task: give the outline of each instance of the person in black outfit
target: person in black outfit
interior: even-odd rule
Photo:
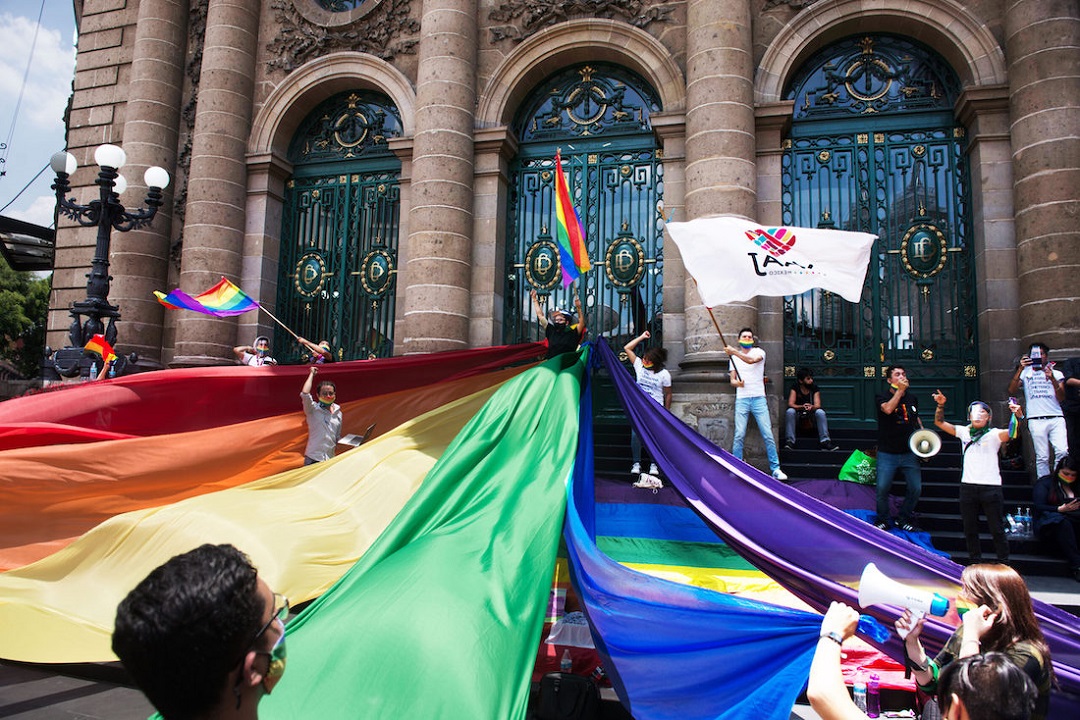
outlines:
[[[575,324],[571,324],[572,317],[570,313],[557,308],[550,310],[550,321],[544,314],[535,289],[530,292],[537,320],[544,332],[549,345],[544,359],[551,358],[563,353],[576,351],[585,334],[586,328],[580,298],[575,295],[574,299],[575,308],[579,321]]]
[[[1034,507],[1037,514],[1035,520],[1034,529],[1039,538],[1050,544],[1068,559],[1074,579],[1080,582],[1080,502],[1076,480],[1080,463],[1067,454],[1059,462],[1053,474],[1044,476],[1037,481],[1033,490]]]
[[[820,392],[814,381],[812,371],[805,367],[799,369],[796,374],[796,382],[789,391],[785,422],[785,449],[789,450],[795,448],[796,424],[797,420],[804,417],[811,417],[815,420],[821,449],[832,451],[839,448],[830,439],[825,411],[822,409]]]
[[[888,367],[886,373],[889,389],[876,397],[878,434],[876,501],[877,518],[875,524],[880,529],[887,529],[891,522],[889,514],[889,491],[898,472],[903,474],[906,484],[905,498],[895,522],[900,529],[910,532],[918,530],[910,520],[921,493],[921,468],[919,460],[909,448],[909,438],[914,431],[922,428],[915,401],[908,394],[909,383],[904,367],[897,365]]]
[[[1066,424],[1069,455],[1073,457],[1080,457],[1080,356],[1065,360],[1058,369],[1064,374],[1064,381],[1065,397],[1061,404]]]

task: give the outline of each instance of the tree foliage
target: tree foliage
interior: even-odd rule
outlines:
[[[0,357],[12,363],[24,377],[35,377],[39,375],[45,344],[49,297],[51,289],[51,276],[42,279],[29,272],[18,272],[11,269],[5,259],[0,258]]]

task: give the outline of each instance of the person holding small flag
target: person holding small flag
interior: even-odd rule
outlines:
[[[980,509],[985,516],[993,541],[998,562],[1007,564],[1009,557],[1009,547],[1003,520],[1004,512],[1004,499],[998,457],[998,451],[1002,444],[1017,436],[1022,411],[1018,404],[1010,403],[1009,408],[1012,414],[1008,429],[999,430],[991,427],[992,411],[986,403],[979,401],[972,402],[968,407],[968,425],[954,425],[944,420],[945,395],[938,389],[932,396],[936,404],[934,423],[940,430],[959,439],[962,447],[962,472],[959,496],[959,503],[967,552],[971,562],[981,562],[981,551],[978,526],[978,517]]]

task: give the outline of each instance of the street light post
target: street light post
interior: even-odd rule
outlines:
[[[72,377],[81,372],[83,348],[95,334],[102,334],[110,345],[115,344],[117,333],[116,323],[120,318],[119,308],[108,301],[111,277],[109,273],[109,255],[112,230],[123,232],[149,226],[163,202],[162,190],[168,186],[170,179],[167,170],[154,166],[145,171],[144,180],[148,188],[144,209],[128,210],[120,203],[120,196],[127,187],[126,181],[119,171],[126,161],[126,153],[117,145],[105,144],[97,148],[94,155],[99,171],[96,183],[99,187],[99,198],[83,205],[67,198],[70,188],[69,176],[78,168],[75,158],[68,152],[57,152],[49,162],[57,177],[51,188],[55,189],[58,213],[85,227],[97,226],[97,238],[84,300],[73,303],[70,312],[73,320],[69,330],[70,347],[52,353],[52,365],[59,376]],[[117,374],[123,373],[127,360],[122,356],[117,359]]]

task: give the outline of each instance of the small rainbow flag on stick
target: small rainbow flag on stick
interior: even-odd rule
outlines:
[[[561,148],[555,155],[556,177],[556,231],[559,248],[564,287],[568,286],[582,274],[588,272],[591,266],[579,217],[571,202],[566,178],[561,163]]]
[[[102,334],[95,334],[84,347],[84,350],[96,353],[100,355],[105,363],[116,359],[117,355],[111,346]]]
[[[177,289],[166,295],[157,290],[153,292],[161,304],[170,309],[184,309],[219,317],[228,317],[242,314],[260,307],[259,303],[252,299],[233,283],[223,277],[218,284],[206,291],[193,297]]]

